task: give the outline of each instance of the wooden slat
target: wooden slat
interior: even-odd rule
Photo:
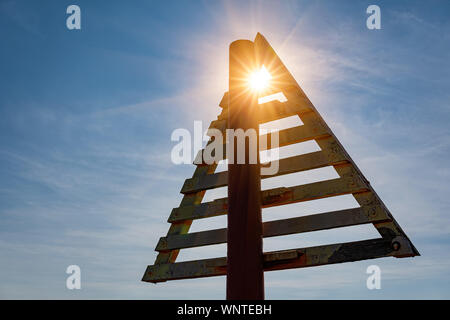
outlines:
[[[304,154],[283,159],[274,161],[272,165],[276,166],[278,161],[278,167],[279,169],[277,173],[273,175],[264,175],[260,178],[266,178],[284,175],[323,167],[333,165],[337,165],[346,162],[345,157],[335,156],[331,159],[327,155],[320,151]],[[186,179],[184,184],[180,192],[184,194],[217,188],[226,186],[228,181],[228,171],[218,172],[213,174],[200,176],[198,177]]]
[[[204,191],[199,191],[201,192],[187,194],[183,196],[183,199],[181,200],[180,207],[191,206],[199,205],[201,203],[205,193]],[[186,234],[189,230],[192,223],[192,220],[185,219],[185,220],[178,223],[171,224],[167,234],[169,235],[180,234]],[[155,262],[156,264],[163,263],[170,263],[175,261],[178,255],[179,251],[177,250],[173,250],[169,252],[165,252],[158,254]],[[211,165],[209,166],[197,166],[194,172],[194,177],[213,173],[218,165]]]
[[[271,221],[263,223],[263,237],[271,237],[329,229],[356,225],[368,223],[380,222],[389,220],[386,214],[380,207],[373,207],[369,206],[317,214],[293,218]],[[186,248],[225,243],[227,240],[227,228],[218,229],[173,236],[161,237],[155,250],[161,251]]]
[[[278,88],[273,90],[281,90],[289,101],[295,99],[295,97],[300,96],[307,98],[302,89],[295,80],[267,41],[262,35],[258,34],[255,40],[256,51],[261,53],[267,60],[271,62],[275,71],[281,75],[281,78],[276,81]],[[390,211],[386,209],[392,221],[374,225],[382,237],[391,237],[395,235],[404,237],[410,245],[415,255],[420,255],[418,251],[414,246],[400,226],[389,212]],[[347,158],[353,166],[362,180],[365,180],[364,175],[362,173],[347,153],[331,130],[328,128],[330,135],[333,140],[334,148],[333,152],[341,152],[347,155]],[[372,187],[369,186],[369,190],[373,197],[369,196],[368,198],[372,198],[377,202],[385,206]],[[312,108],[313,112],[307,114],[317,117],[326,127],[326,125],[319,113],[313,105]],[[359,194],[354,195],[357,202],[361,205],[367,200],[366,196],[362,196]],[[307,125],[308,120],[301,116],[303,122]],[[319,140],[315,141],[320,145]],[[338,169],[337,171],[342,176]]]
[[[284,118],[291,116],[308,112],[312,112],[311,104],[308,100],[303,97],[297,97],[291,101],[291,100],[283,102],[276,100],[270,101],[259,105],[259,110],[258,115],[260,124]],[[217,129],[224,133],[225,129],[227,129],[227,119],[224,117],[220,117],[219,119],[212,122],[209,128],[212,129]]]
[[[270,62],[272,72],[278,76],[272,81],[275,85],[267,94],[282,91],[291,104],[299,102],[307,106],[314,112],[306,112],[300,116],[306,128],[310,126],[311,121],[305,121],[304,117],[311,117],[314,123],[318,121],[322,131],[327,132],[322,135],[318,134],[314,137],[324,151],[324,147],[319,142],[328,144],[327,140],[333,140],[326,149],[330,153],[344,153],[352,168],[351,176],[358,176],[358,181],[362,181],[364,192],[359,191],[351,192],[361,206],[374,205],[383,207],[389,218],[388,222],[373,223],[384,239],[377,239],[350,243],[280,251],[264,254],[265,271],[277,270],[351,261],[389,256],[402,257],[420,255],[395,221],[357,167],[350,158],[292,76],[263,36],[258,34],[255,40],[256,51],[261,62]],[[178,279],[222,275],[226,273],[226,258],[220,258],[186,262],[173,264],[178,253],[177,249],[169,251],[160,252],[154,266],[149,266],[144,276],[143,281],[159,282],[171,279]],[[211,214],[216,216],[215,210],[226,215],[226,199],[219,199],[203,207],[199,204],[204,194],[204,190],[199,192],[186,194],[179,208],[174,209],[172,213],[176,218],[169,231],[169,237],[179,234],[187,233],[191,222],[189,215],[203,217]],[[294,187],[274,189],[262,194],[265,206],[284,204],[294,201],[304,201],[313,199],[304,190],[294,195]],[[392,252],[390,240],[401,238],[403,252]],[[226,120],[228,100],[225,93],[220,105],[224,109],[218,120]],[[280,145],[293,143],[289,133],[281,133],[286,137],[280,137]],[[342,166],[337,166],[338,173],[342,178],[349,177],[349,171]],[[314,196],[322,197],[327,196],[325,191],[310,190]],[[215,164],[201,168],[211,173],[215,170]],[[272,117],[282,117],[281,113],[275,111]],[[295,200],[300,197],[307,200]],[[328,191],[332,192],[333,186]],[[311,139],[307,137],[304,141]]]
[[[391,241],[381,238],[375,239],[311,247],[271,252],[264,253],[264,270],[268,271],[315,266],[356,261],[392,256],[396,254],[392,247]],[[226,257],[218,258],[190,261],[167,264],[154,265],[148,266],[146,271],[142,280],[155,283],[170,280],[226,275]]]
[[[365,191],[367,187],[363,182],[356,178],[352,177],[341,178],[322,181],[287,188],[283,187],[262,191],[262,203],[263,207],[268,207],[293,203],[334,196]],[[193,206],[186,206],[173,209],[167,222],[172,222],[210,217],[226,214],[227,210],[227,197]]]
[[[303,125],[290,128],[279,131],[279,140],[278,147],[281,147],[306,141],[310,140],[323,138],[329,136],[329,129],[323,126],[321,122],[312,120],[307,125]],[[260,151],[262,151],[274,148],[271,141],[271,134],[266,134],[259,137],[260,141],[267,141],[267,144],[260,144]],[[202,163],[204,148],[197,153],[194,163],[197,164],[201,164]],[[220,159],[215,160],[222,160],[226,158],[226,142],[224,136],[222,155],[224,156]],[[303,116],[308,117],[308,113]]]
[[[329,135],[329,131],[321,122],[317,121],[313,118],[308,123],[308,125],[303,125],[290,128],[279,131],[279,147],[285,146],[306,141],[314,139],[319,139],[325,137]],[[273,148],[271,141],[270,134],[260,135],[260,141],[267,141],[267,146],[261,145],[262,146],[261,150],[265,150]],[[311,117],[308,113],[303,115],[303,118],[308,119]]]
[[[394,235],[400,236],[407,239],[416,256],[421,254],[418,251],[414,246],[400,226],[386,207],[375,191],[371,186],[369,182],[367,182],[369,189],[367,193],[353,194],[355,200],[362,206],[368,204],[368,203],[382,205],[390,218],[391,221],[373,224],[374,226],[382,237],[390,238]],[[329,155],[340,155],[345,157],[350,164],[349,166],[335,166],[337,173],[342,177],[350,174],[359,177],[360,180],[367,181],[362,172],[346,151],[332,131],[328,128],[330,135],[329,137],[322,139],[316,139],[317,144],[318,144],[323,152]],[[308,113],[308,117],[300,116],[305,125],[314,119],[314,123],[319,122],[325,127],[328,127],[317,110],[313,111],[315,112]],[[299,92],[299,87],[294,92]],[[290,96],[287,92],[285,96]]]
[[[280,119],[298,114],[306,113],[312,111],[310,103],[305,99],[297,99],[295,100],[290,100],[283,102],[276,100],[270,101],[259,105],[259,119],[260,123],[263,123]]]
[[[299,111],[309,112],[312,105],[308,98],[303,94],[297,94],[298,91],[296,86],[291,83],[288,87],[280,88],[272,88],[272,90],[261,93],[259,97],[261,99],[266,97],[270,95],[276,94],[281,92],[295,108],[297,112]],[[228,92],[224,92],[224,94],[219,104],[222,109],[228,109]],[[260,107],[264,108],[268,102],[264,103],[260,103]],[[284,103],[277,100],[273,100],[282,103]],[[277,89],[279,91],[273,91]],[[286,94],[288,92],[289,96]],[[224,112],[224,110],[221,111]]]
[[[207,190],[226,186],[228,183],[228,171],[222,171],[224,172],[219,172],[201,177],[198,177],[186,179],[180,192],[181,193],[186,194],[199,191],[200,190]]]
[[[205,191],[200,191],[198,192],[184,195],[180,203],[180,207],[191,206],[197,205],[201,203],[205,193]],[[189,231],[192,221],[187,219],[178,223],[172,223],[166,235],[185,234]],[[168,263],[174,263],[180,250],[173,250],[169,252],[163,252],[159,253],[155,261],[155,264]],[[217,164],[212,164],[210,165],[196,166],[193,177],[197,177],[214,173],[217,167]],[[208,143],[211,143],[211,139]]]

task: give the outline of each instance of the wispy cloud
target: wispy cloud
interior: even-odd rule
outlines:
[[[0,102],[9,121],[2,130],[0,157],[2,182],[0,186],[2,225],[0,229],[1,275],[0,297],[5,298],[224,298],[225,277],[149,285],[139,281],[147,265],[153,263],[157,253],[153,250],[159,238],[165,235],[169,226],[166,220],[172,208],[178,206],[181,199],[179,192],[184,180],[192,175],[195,166],[175,166],[170,161],[170,132],[177,127],[191,128],[193,120],[203,120],[205,128],[220,112],[218,104],[227,88],[228,44],[237,38],[253,38],[259,31],[265,35],[423,255],[414,259],[386,259],[266,274],[268,298],[393,298],[448,297],[448,215],[449,138],[448,70],[448,35],[439,35],[438,30],[448,30],[448,24],[390,5],[383,19],[390,16],[398,20],[385,19],[380,33],[369,33],[365,28],[364,11],[340,9],[331,3],[290,1],[283,4],[257,1],[246,3],[226,1],[220,3],[207,3],[192,9],[203,14],[207,28],[181,23],[152,22],[152,27],[165,36],[165,41],[149,35],[146,15],[123,21],[113,19],[114,15],[103,16],[101,10],[90,12],[104,21],[102,25],[128,34],[126,47],[107,37],[90,42],[96,51],[132,67],[130,73],[114,64],[116,77],[129,76],[123,93],[105,76],[98,85],[106,93],[103,101],[97,101],[101,93],[79,92],[73,105],[99,105],[72,110],[67,97],[52,93],[29,102],[4,94]],[[355,240],[374,236],[374,228],[370,225],[347,230],[309,234],[268,240],[264,244],[267,250]],[[288,207],[294,213],[307,214],[354,205],[348,198],[334,202],[320,201]],[[371,263],[380,265],[383,273],[383,289],[378,294],[365,289],[366,267]],[[82,292],[65,290],[65,269],[70,263],[82,266]],[[182,251],[179,260],[225,255],[226,246],[222,245]],[[138,67],[142,68],[151,94],[144,94],[139,86],[135,94],[129,87],[140,73]],[[28,34],[41,18],[23,21],[24,12],[13,21]],[[212,222],[205,221],[193,226],[193,230],[226,225],[222,216]],[[298,175],[275,182],[285,184],[320,178],[318,174],[305,177]],[[441,39],[425,49],[417,39],[425,34]],[[284,215],[282,208],[264,213],[270,221]],[[396,34],[390,26],[396,23],[407,29],[408,37]],[[84,47],[77,51],[85,58],[94,52]],[[3,4],[2,11],[16,9],[12,1]],[[165,17],[162,8],[153,8],[161,16],[171,20],[176,11]],[[418,292],[407,281],[414,281],[425,289]],[[333,17],[332,23],[316,17]]]

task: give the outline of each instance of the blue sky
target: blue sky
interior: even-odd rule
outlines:
[[[169,226],[166,222],[172,208],[179,206],[181,185],[194,171],[193,165],[175,165],[170,161],[171,133],[176,128],[193,129],[193,120],[202,120],[206,128],[220,111],[218,104],[227,86],[228,44],[237,39],[253,39],[257,32],[264,34],[421,253],[421,257],[410,259],[389,258],[321,267],[266,273],[266,297],[274,299],[351,299],[450,298],[449,210],[450,106],[450,4],[446,1],[135,1],[19,1],[3,0],[0,4],[0,298],[52,299],[222,299],[225,295],[225,277],[168,282],[156,285],[139,282],[147,264],[153,264],[156,254],[153,250],[160,236],[165,235]],[[272,239],[263,242],[266,250],[357,240],[377,235],[371,225]],[[294,215],[325,211],[351,205],[351,197],[341,197],[333,202],[328,200],[263,210],[268,219],[287,217],[286,208]],[[263,188],[281,184],[290,185],[334,175],[331,171],[321,170],[263,183]],[[182,251],[179,260],[225,255],[225,245]],[[82,274],[82,290],[67,290],[65,269],[72,264],[80,265]],[[66,9],[72,3],[81,7],[82,29],[70,31],[66,27]],[[366,267],[377,264],[382,270],[382,290],[366,289]],[[381,7],[381,30],[367,30],[365,10],[372,3]],[[192,231],[225,226],[224,216],[193,224]],[[206,200],[223,195],[227,191],[207,192]]]

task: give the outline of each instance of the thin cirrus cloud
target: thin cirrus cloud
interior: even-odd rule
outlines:
[[[448,218],[445,213],[450,207],[447,197],[449,142],[448,121],[448,60],[443,52],[450,47],[447,35],[434,31],[449,29],[435,10],[427,15],[414,8],[420,3],[413,3],[406,9],[394,4],[383,5],[382,32],[365,29],[365,8],[346,4],[288,1],[281,4],[261,1],[244,4],[225,1],[198,5],[194,10],[201,13],[208,28],[187,24],[152,22],[152,28],[166,35],[165,48],[150,36],[143,16],[113,24],[110,28],[119,28],[139,45],[125,48],[101,41],[95,44],[97,51],[81,51],[92,54],[101,52],[117,63],[111,66],[111,74],[132,79],[135,74],[148,83],[148,94],[130,89],[133,81],[123,82],[123,92],[107,82],[97,91],[108,93],[99,102],[100,93],[81,91],[77,103],[96,106],[75,111],[56,108],[68,99],[55,94],[53,104],[46,104],[49,98],[36,97],[32,106],[7,95],[2,98],[10,141],[1,140],[2,181],[0,185],[1,206],[0,249],[1,253],[0,294],[1,298],[224,298],[225,277],[167,282],[156,286],[139,282],[146,265],[153,263],[156,254],[153,250],[160,236],[165,235],[169,226],[166,220],[172,208],[178,206],[181,199],[179,192],[185,179],[192,176],[194,165],[175,166],[170,161],[171,131],[180,127],[191,130],[193,120],[202,120],[205,129],[220,111],[218,104],[227,88],[228,43],[239,38],[253,39],[257,31],[265,35],[422,254],[415,259],[384,259],[306,269],[266,273],[267,298],[448,298]],[[348,231],[275,238],[265,242],[266,248],[284,248],[374,237],[373,230],[358,226]],[[319,201],[308,206],[294,205],[290,214],[308,214],[355,205],[350,199],[342,198],[337,202]],[[76,293],[65,289],[65,267],[78,263],[82,269],[82,290]],[[366,267],[376,263],[383,271],[382,289],[378,293],[365,289]],[[180,260],[224,255],[225,245],[181,252]],[[191,230],[225,227],[225,217],[193,226]],[[286,211],[278,208],[264,211],[266,220],[288,217]],[[41,24],[22,25],[16,16],[15,23],[28,33]],[[427,48],[415,40],[426,34],[430,37]],[[276,183],[294,183],[302,177],[294,176]],[[412,279],[424,289],[418,292],[408,284]],[[105,22],[112,21],[97,10],[94,15]],[[8,10],[23,16],[9,3]],[[15,136],[15,131],[26,136],[25,141]],[[33,261],[33,274],[29,272],[29,261]],[[316,172],[315,178],[325,177],[325,173]],[[149,77],[142,77],[142,69],[149,73]],[[36,132],[26,129],[36,125]]]

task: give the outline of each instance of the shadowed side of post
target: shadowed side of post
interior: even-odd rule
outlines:
[[[245,138],[245,163],[237,163],[238,157],[238,147],[236,137],[233,137],[234,143],[234,151],[228,165],[228,223],[227,240],[228,244],[227,259],[227,300],[264,300],[264,285],[262,239],[261,197],[260,193],[261,189],[259,146],[258,98],[257,93],[249,89],[248,80],[249,73],[256,68],[254,42],[247,40],[238,40],[230,44],[229,71],[229,100],[228,129],[256,130],[256,138],[252,143],[251,138]],[[256,152],[256,163],[250,163],[251,157],[248,152]]]

